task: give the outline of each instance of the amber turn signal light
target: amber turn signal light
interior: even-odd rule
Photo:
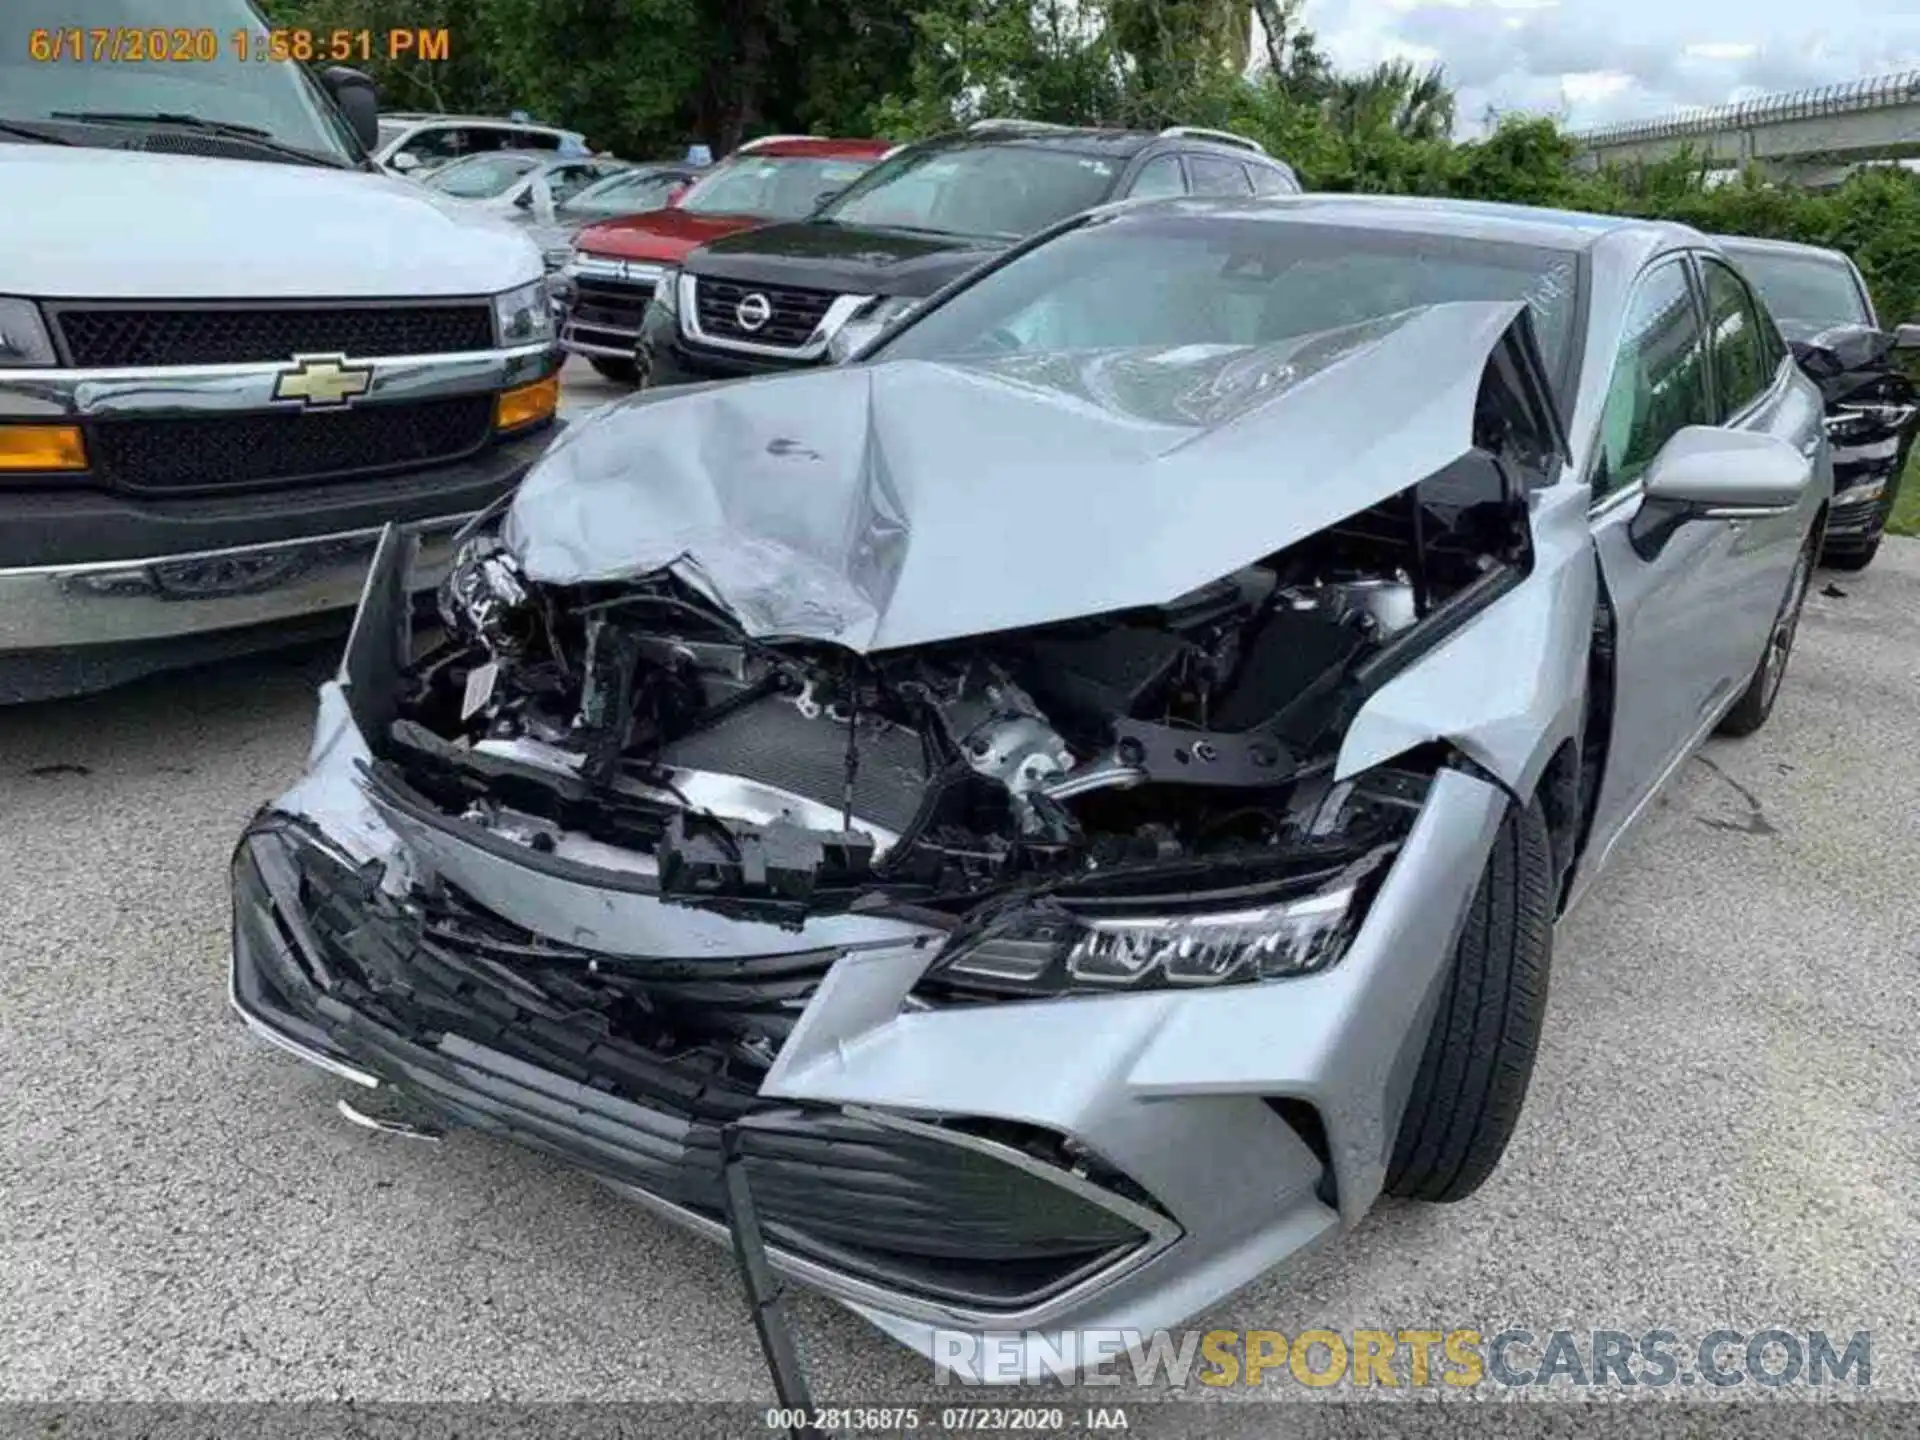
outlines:
[[[556,413],[559,395],[559,377],[555,375],[540,381],[503,392],[499,395],[496,405],[496,428],[501,431],[515,430],[550,418]]]
[[[80,427],[69,425],[24,425],[0,424],[0,471],[79,471],[87,468],[85,447]]]

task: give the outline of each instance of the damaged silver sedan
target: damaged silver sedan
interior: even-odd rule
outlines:
[[[253,823],[235,855],[233,1002],[250,1025],[306,1059],[432,1116],[562,1156],[710,1236],[727,1234],[726,1167],[744,1173],[771,1262],[930,1354],[941,1328],[1047,1337],[1072,1328],[1171,1326],[1360,1218],[1382,1193],[1454,1201],[1488,1178],[1517,1123],[1545,1003],[1553,924],[1707,733],[1757,729],[1777,695],[1832,485],[1818,394],[1712,243],[1688,229],[1499,207],[1312,197],[1119,206],[1071,221],[946,291],[843,368],[634,398],[575,426],[463,548],[431,637],[410,633],[407,536],[388,532],[301,782]]]

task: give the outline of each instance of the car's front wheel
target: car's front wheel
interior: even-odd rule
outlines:
[[[603,357],[589,357],[592,368],[605,379],[622,385],[637,386],[640,378],[636,361]]]
[[[1873,538],[1865,542],[1839,548],[1830,547],[1822,554],[1821,563],[1831,568],[1852,572],[1866,569],[1876,556],[1881,542],[1881,536],[1876,534]]]
[[[1547,999],[1554,919],[1554,870],[1548,826],[1538,799],[1506,814],[1471,901],[1400,1127],[1386,1179],[1387,1193],[1406,1198],[1449,1203],[1470,1196],[1490,1176],[1514,1132],[1529,1083]]]

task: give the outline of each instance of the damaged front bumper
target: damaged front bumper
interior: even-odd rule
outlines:
[[[574,1162],[709,1238],[724,1238],[718,1134],[736,1129],[774,1264],[929,1355],[941,1329],[1028,1335],[1028,1374],[1042,1373],[1037,1338],[1093,1326],[1148,1329],[1177,1323],[1361,1216],[1376,1197],[1456,929],[1507,802],[1496,785],[1443,768],[1345,958],[1321,973],[1213,992],[1173,991],[926,1007],[913,996],[941,934],[906,920],[848,913],[789,928],[682,907],[482,848],[382,801],[369,786],[368,753],[339,684],[327,685],[307,776],[251,826],[235,855],[232,1002],[251,1027],[302,1058],[364,1086],[389,1086],[450,1124],[477,1128]],[[738,1032],[782,1036],[768,1068],[745,1082],[725,1056],[730,1014],[765,1019]],[[671,1017],[698,1014],[703,1040],[675,1032]]]

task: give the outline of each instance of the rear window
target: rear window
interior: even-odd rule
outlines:
[[[907,151],[874,169],[823,212],[824,217],[843,224],[1005,238],[1022,237],[1106,200],[1123,166],[1118,159],[1028,143],[991,145],[939,146]]]
[[[538,162],[530,156],[497,153],[473,157],[435,172],[425,183],[449,195],[460,198],[483,199],[502,195],[519,179],[533,169]]]
[[[1873,319],[1851,269],[1840,261],[1790,254],[1732,251],[1731,258],[1754,286],[1773,317],[1825,327],[1843,324],[1872,325]]]
[[[1557,250],[1281,220],[1243,220],[1174,210],[1097,219],[1018,257],[907,325],[876,354],[881,358],[953,358],[1117,348],[1161,349],[1197,345],[1256,346],[1361,324],[1417,307],[1452,301],[1525,300],[1532,306],[1536,334],[1552,378],[1566,388],[1579,280],[1576,256]]]

